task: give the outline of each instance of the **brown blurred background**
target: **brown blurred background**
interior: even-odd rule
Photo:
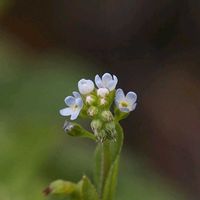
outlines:
[[[72,52],[76,54],[93,60],[95,71],[106,71],[116,74],[120,80],[120,85],[128,90],[135,90],[138,95],[138,106],[135,112],[123,124],[127,133],[125,143],[136,152],[143,154],[150,158],[152,165],[158,172],[171,179],[181,188],[191,195],[195,199],[200,199],[200,72],[199,66],[200,56],[200,1],[192,0],[119,0],[93,1],[87,0],[83,1],[77,0],[70,1],[36,0],[14,0],[7,3],[6,8],[0,15],[0,26],[2,31],[23,43],[27,53],[35,55],[53,50],[58,50],[64,52]]]

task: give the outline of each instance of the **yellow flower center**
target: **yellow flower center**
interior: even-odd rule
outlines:
[[[78,105],[73,105],[72,108],[73,112],[74,110],[75,112],[78,107]]]
[[[120,105],[123,107],[128,107],[128,103],[124,101],[123,101],[119,103],[121,104]]]

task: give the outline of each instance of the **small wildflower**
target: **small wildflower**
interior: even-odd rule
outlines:
[[[80,93],[84,95],[91,93],[94,89],[94,85],[93,81],[84,79],[81,79],[78,83],[78,88]]]
[[[117,89],[115,99],[116,106],[118,107],[121,112],[123,112],[127,113],[134,110],[136,107],[136,103],[137,97],[136,93],[132,92],[128,92],[126,96],[125,95],[122,89]]]
[[[118,80],[116,76],[114,75],[112,76],[111,74],[107,73],[106,73],[102,76],[102,80],[99,75],[96,75],[95,78],[95,82],[98,88],[106,88],[110,91],[113,91],[115,88],[117,84]]]
[[[75,120],[78,116],[83,106],[83,102],[81,97],[79,93],[77,92],[73,92],[74,98],[73,96],[69,96],[65,98],[65,102],[68,107],[60,110],[60,114],[63,116],[71,116],[70,118],[71,120]]]

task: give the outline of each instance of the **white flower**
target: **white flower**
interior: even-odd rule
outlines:
[[[108,95],[109,94],[109,90],[106,88],[99,88],[97,91],[97,95],[101,97],[104,97]]]
[[[136,107],[136,103],[137,97],[136,93],[132,92],[128,92],[126,96],[125,95],[122,89],[117,89],[115,99],[116,106],[118,107],[121,112],[127,112],[127,113],[134,110]]]
[[[84,95],[91,93],[94,89],[94,85],[93,81],[84,79],[81,79],[78,83],[78,88],[80,93]]]
[[[78,116],[83,106],[83,102],[81,97],[79,93],[77,92],[73,92],[74,98],[73,96],[69,96],[65,98],[65,102],[68,107],[60,110],[60,114],[63,116],[71,116],[70,118],[71,120],[75,120]]]
[[[102,80],[99,75],[96,75],[95,78],[95,82],[98,88],[106,88],[110,91],[114,90],[117,84],[118,80],[116,76],[114,75],[112,76],[111,74],[107,73],[106,73],[102,76]]]

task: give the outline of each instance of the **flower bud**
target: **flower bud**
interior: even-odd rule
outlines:
[[[91,117],[92,117],[98,114],[98,108],[94,106],[93,106],[89,107],[89,109],[87,110],[87,114]]]
[[[115,139],[116,135],[117,131],[116,133],[115,123],[113,122],[108,122],[110,123],[106,123],[105,126],[106,135],[108,139],[116,140]]]
[[[71,122],[66,120],[63,126],[64,131],[68,133],[68,132],[72,131],[73,127],[74,129],[74,124]]]
[[[103,121],[107,121],[108,122],[113,120],[114,118],[112,114],[109,110],[106,110],[102,112],[101,115]]]
[[[43,191],[45,195],[52,194],[63,194],[67,195],[71,194],[76,191],[77,185],[74,183],[67,181],[59,180],[57,180],[53,182]]]
[[[108,103],[106,99],[105,98],[101,98],[100,101],[100,105],[104,106],[105,105]]]
[[[99,88],[97,91],[97,95],[101,97],[105,97],[109,94],[109,90],[106,88]]]
[[[94,84],[91,80],[81,79],[78,83],[78,88],[80,93],[84,95],[91,93],[94,89]]]
[[[100,120],[96,119],[94,120],[92,120],[91,125],[91,127],[95,135],[99,132],[100,132],[101,129],[103,124],[102,123]]]
[[[90,105],[92,105],[95,101],[95,96],[93,95],[90,95],[86,96],[86,103]]]

